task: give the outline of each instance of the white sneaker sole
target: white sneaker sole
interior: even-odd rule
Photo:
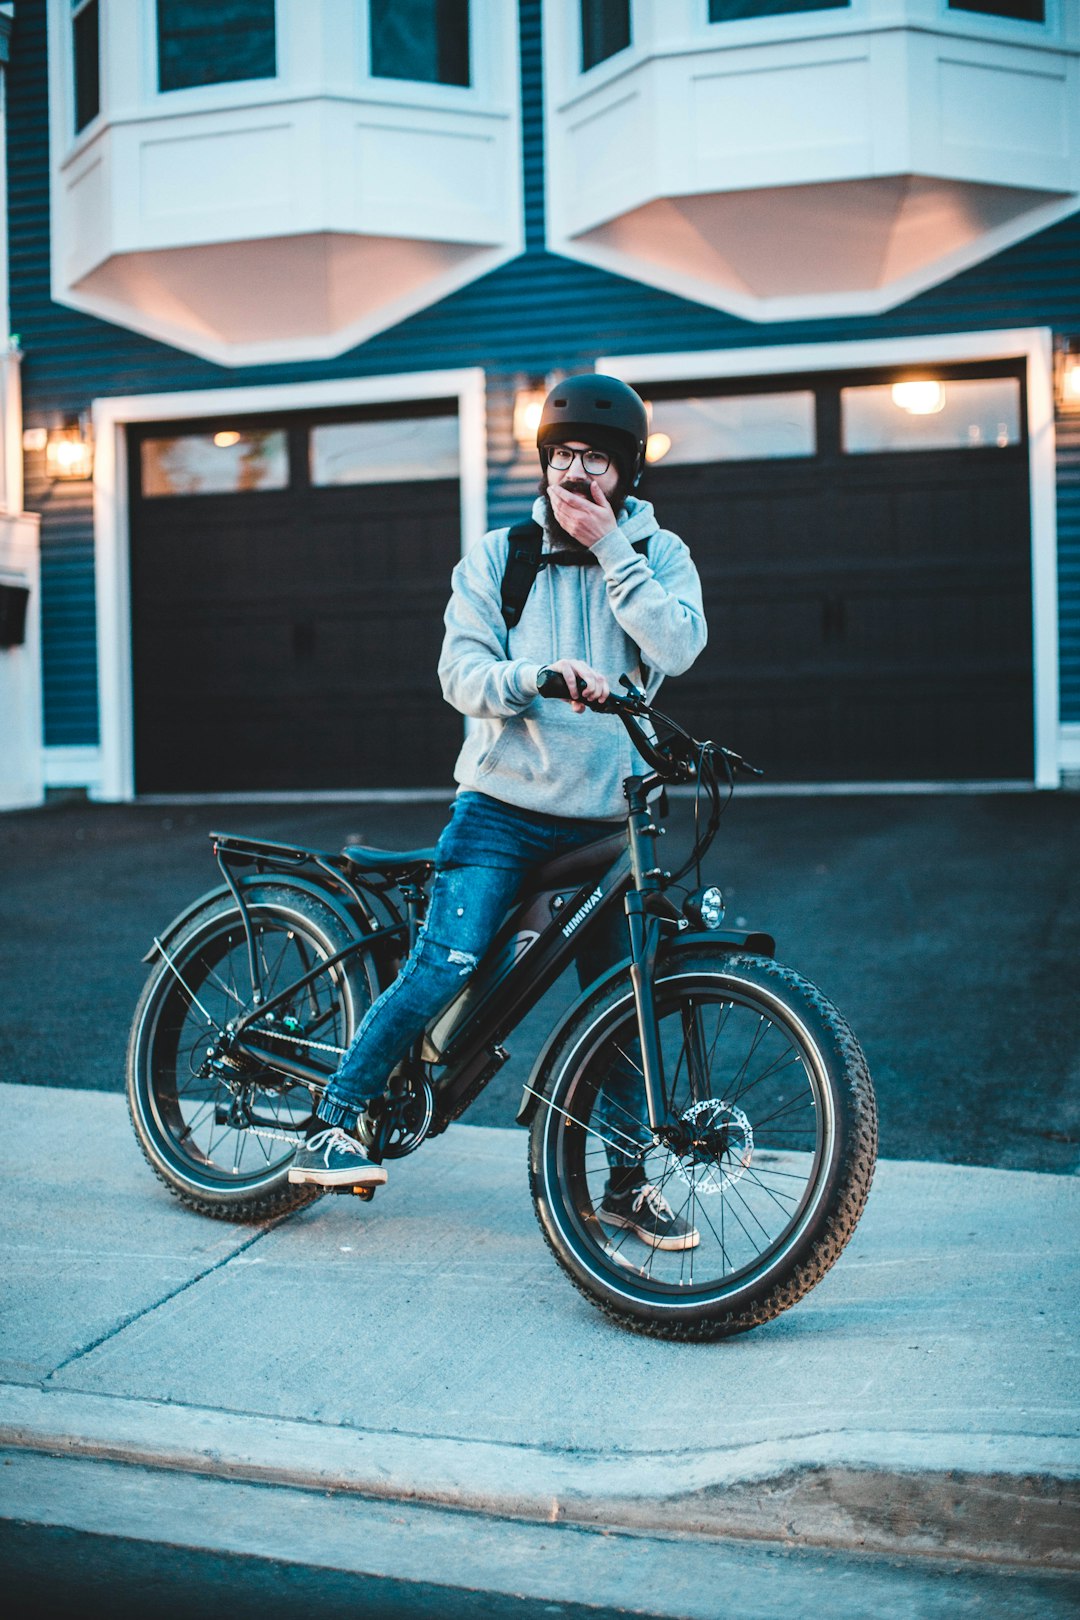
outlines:
[[[311,1184],[329,1187],[342,1186],[378,1186],[387,1183],[387,1172],[382,1166],[368,1165],[358,1169],[345,1169],[334,1171],[315,1168],[289,1169],[288,1180],[291,1184]]]
[[[601,1222],[630,1230],[641,1241],[653,1248],[670,1251],[681,1251],[698,1246],[700,1242],[700,1234],[695,1228],[680,1236],[659,1237],[646,1231],[633,1220],[605,1210],[601,1208],[598,1212]]]

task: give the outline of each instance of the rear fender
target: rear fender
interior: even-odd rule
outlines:
[[[541,1079],[550,1055],[567,1029],[600,988],[604,988],[626,972],[627,958],[595,980],[582,992],[553,1030],[540,1050],[524,1088],[515,1123],[526,1127],[530,1125],[541,1099]],[[729,929],[685,931],[661,947],[660,968],[669,960],[673,951],[681,953],[689,947],[706,944],[734,953],[744,952],[771,957],[775,956],[775,942],[772,936],[762,931],[741,932]]]
[[[287,876],[270,873],[252,874],[237,878],[238,887],[244,891],[272,886],[299,890],[315,898],[332,912],[352,934],[370,931],[370,922],[363,928],[340,899],[318,883],[292,874]],[[178,914],[152,944],[142,960],[149,965],[160,956],[160,944],[168,947],[198,912],[208,905],[224,897],[228,897],[231,891],[227,885],[222,885],[205,893]]]

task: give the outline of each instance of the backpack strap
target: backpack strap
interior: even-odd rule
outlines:
[[[543,541],[543,529],[534,520],[530,519],[513,525],[509,532],[509,550],[501,588],[502,615],[508,629],[513,628],[518,622],[538,572]]]

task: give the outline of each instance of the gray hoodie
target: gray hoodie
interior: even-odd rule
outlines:
[[[472,721],[453,773],[461,788],[479,791],[512,805],[546,814],[613,820],[626,816],[621,779],[646,768],[615,716],[573,712],[568,703],[538,697],[539,669],[565,657],[583,659],[605,675],[614,689],[623,672],[640,684],[640,659],[648,667],[647,694],[653,699],[665,675],[679,675],[692,665],[707,642],[700,581],[687,547],[675,534],[658,528],[651,504],[629,496],[619,517],[617,530],[596,543],[591,552],[599,566],[553,566],[540,569],[518,624],[508,632],[501,611],[501,588],[508,552],[508,528],[489,532],[454,568],[439,674],[445,700]],[[544,526],[547,506],[541,497],[532,508],[535,520]],[[647,558],[633,548],[634,541],[649,540]],[[544,552],[552,546],[545,532]]]

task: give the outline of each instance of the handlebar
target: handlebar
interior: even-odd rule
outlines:
[[[626,697],[613,693],[600,703],[581,696],[578,700],[594,712],[616,715],[625,727],[636,750],[659,776],[669,781],[689,780],[697,775],[702,759],[711,753],[724,759],[731,770],[759,776],[764,773],[733,751],[711,742],[699,742],[666,716],[653,709],[627,676],[622,675],[619,682],[627,691]],[[543,670],[538,689],[541,697],[571,701],[571,695],[564,677],[555,670]],[[672,736],[663,744],[654,741],[638,722],[638,718],[654,716],[672,729]]]

